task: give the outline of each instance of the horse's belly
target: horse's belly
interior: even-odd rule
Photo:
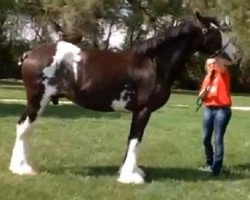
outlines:
[[[84,93],[78,93],[78,94],[74,100],[75,103],[86,108],[98,111],[110,112],[115,111],[126,111],[130,110],[128,108],[131,102],[131,100],[129,96],[125,96],[127,97],[125,99],[124,96],[116,97],[111,96],[113,95],[107,94],[87,94],[83,92]]]

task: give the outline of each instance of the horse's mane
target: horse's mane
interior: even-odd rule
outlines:
[[[180,36],[188,35],[189,34],[193,31],[197,31],[198,28],[199,27],[194,25],[195,20],[187,20],[182,22],[177,26],[171,26],[167,27],[165,31],[162,33],[156,36],[146,40],[142,41],[139,42],[132,46],[132,51],[142,54],[148,53],[150,51],[154,50],[164,43],[172,40]]]

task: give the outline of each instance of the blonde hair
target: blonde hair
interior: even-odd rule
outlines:
[[[206,61],[205,66],[205,70],[208,74],[210,72],[210,68],[208,66],[212,64],[216,64],[217,67],[219,67],[221,72],[224,73],[226,70],[225,61],[224,59],[220,57],[215,57],[217,58],[208,58]]]
[[[208,58],[206,61],[205,66],[205,70],[207,73],[211,70],[208,70],[211,68],[207,67],[212,64],[215,64],[217,60],[215,59],[217,58]]]
[[[216,62],[216,58],[208,58],[206,61],[206,63],[207,65],[212,64],[214,64]]]

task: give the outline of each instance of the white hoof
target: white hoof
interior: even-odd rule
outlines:
[[[128,174],[121,174],[118,179],[118,183],[119,182],[126,184],[141,184],[145,183],[144,179],[140,174],[136,173],[130,173]]]
[[[143,178],[146,176],[145,172],[140,168],[136,166],[134,169],[134,172],[141,175]]]
[[[12,173],[20,175],[37,175],[37,172],[35,170],[34,171],[32,167],[27,164],[22,164],[24,165],[16,166],[12,166],[10,165],[9,169]]]

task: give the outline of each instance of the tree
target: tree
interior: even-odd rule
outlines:
[[[1,61],[0,70],[0,75],[12,68],[8,67],[14,65],[15,61],[20,54],[21,50],[27,48],[54,41],[53,36],[57,34],[65,40],[77,43],[84,47],[92,47],[102,49],[106,49],[110,48],[110,40],[114,29],[121,29],[127,33],[124,42],[124,48],[130,47],[136,42],[155,35],[165,30],[167,26],[171,26],[177,22],[193,15],[194,10],[198,9],[204,14],[217,16],[221,20],[222,24],[230,21],[232,29],[227,33],[234,37],[244,53],[244,58],[240,68],[234,68],[233,85],[234,89],[239,89],[249,90],[250,86],[250,48],[250,40],[249,36],[250,24],[250,2],[247,0],[153,0],[75,0],[0,0],[0,57]],[[189,88],[198,88],[198,83],[204,73],[203,69],[204,57],[199,56],[195,56],[188,65],[187,69],[179,80],[178,85],[182,87],[188,85]],[[28,39],[23,30],[27,26],[33,37]]]

